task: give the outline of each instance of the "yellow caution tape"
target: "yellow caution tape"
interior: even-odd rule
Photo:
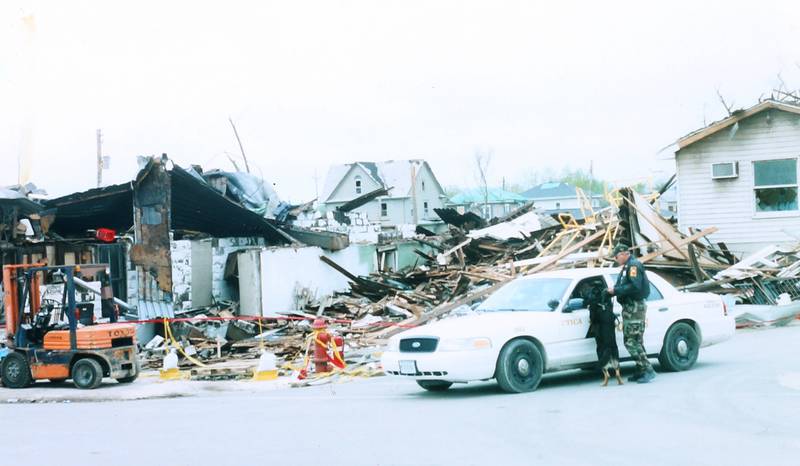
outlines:
[[[174,337],[171,330],[168,320],[165,317],[164,322],[165,332],[171,345],[176,349],[188,360],[194,364],[200,367],[207,367],[207,365],[200,361],[187,354],[183,349],[177,342]]]

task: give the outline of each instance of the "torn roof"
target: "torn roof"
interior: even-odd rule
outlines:
[[[800,114],[800,106],[794,104],[768,99],[746,109],[734,111],[730,116],[721,120],[712,123],[700,129],[694,131],[684,136],[679,139],[669,147],[675,147],[674,152],[677,152],[690,145],[729,127],[744,119],[752,116],[769,109],[774,109],[796,114]]]
[[[30,215],[38,212],[42,210],[42,206],[35,202],[27,198],[24,194],[12,189],[0,188],[0,208],[5,207],[17,208],[22,216]]]
[[[173,230],[185,230],[205,233],[216,237],[261,236],[273,243],[286,243],[286,239],[274,222],[237,204],[221,194],[195,174],[173,165],[170,171],[171,205],[171,226]],[[51,230],[64,236],[84,235],[87,230],[105,227],[127,232],[133,225],[133,199],[134,181],[72,194],[44,202],[46,207],[57,209]],[[154,166],[149,164],[137,174],[136,182],[140,182]]]
[[[84,235],[87,230],[102,227],[110,228],[120,231],[126,231],[133,226],[133,187],[132,182],[109,186],[72,194],[55,199],[44,201],[46,208],[56,208],[56,215],[50,230],[65,236]]]
[[[383,188],[393,188],[390,192],[389,198],[401,198],[410,196],[412,189],[412,172],[418,174],[425,166],[429,169],[432,177],[440,192],[444,191],[426,161],[419,159],[411,159],[407,160],[392,160],[380,162],[357,162],[330,166],[320,198],[322,202],[328,201],[350,171],[359,168],[364,172],[379,186]]]
[[[208,184],[187,171],[174,165],[170,172],[170,178],[172,191],[171,200],[172,229],[197,231],[217,237],[262,236],[268,241],[274,243],[287,243],[286,239],[279,231],[274,221],[266,218],[237,204],[224,196]]]

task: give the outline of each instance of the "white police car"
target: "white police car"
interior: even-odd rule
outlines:
[[[497,291],[479,306],[474,314],[449,318],[403,332],[391,338],[382,358],[383,371],[390,376],[413,379],[423,388],[431,391],[446,390],[454,383],[496,379],[502,389],[508,392],[523,392],[535,390],[544,373],[582,367],[591,367],[597,360],[594,338],[587,337],[589,326],[589,312],[579,297],[586,288],[600,284],[606,287],[614,285],[619,268],[585,268],[541,273],[513,280]],[[647,302],[648,306],[644,344],[649,356],[658,358],[662,370],[681,371],[690,369],[696,362],[700,348],[730,339],[735,334],[735,324],[720,297],[714,294],[680,292],[656,274],[647,272],[652,287]],[[622,340],[621,326],[617,327],[617,335],[620,357],[624,360],[629,357]],[[615,302],[615,314],[622,310]]]

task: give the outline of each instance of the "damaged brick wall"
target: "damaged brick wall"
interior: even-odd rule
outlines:
[[[134,242],[130,252],[131,263],[135,266],[138,278],[137,295],[140,306],[145,302],[158,303],[172,303],[172,270],[170,249],[171,193],[170,178],[165,166],[166,159],[152,158],[147,165],[139,174],[134,185]]]

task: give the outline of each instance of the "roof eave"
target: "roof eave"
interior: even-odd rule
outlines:
[[[712,135],[744,119],[769,109],[776,109],[796,114],[800,114],[800,107],[770,100],[766,100],[747,109],[735,113],[728,117],[689,134],[677,140],[674,144],[676,153],[692,144]]]

